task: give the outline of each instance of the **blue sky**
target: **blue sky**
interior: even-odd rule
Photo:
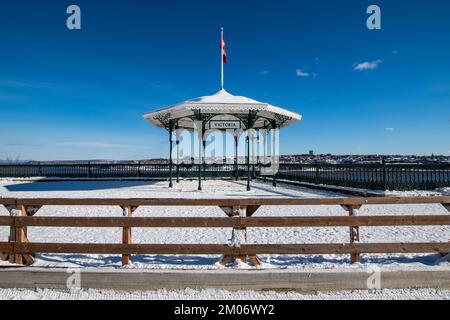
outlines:
[[[304,153],[311,149],[321,153],[450,154],[450,1],[355,1],[260,1],[118,0],[29,1],[17,0],[0,2],[0,158],[43,159],[138,159],[167,156],[167,132],[152,127],[141,118],[143,113],[190,98],[215,93],[220,87],[220,27],[224,26],[228,55],[225,86],[229,92],[272,103],[302,114],[303,121],[281,131],[281,153]],[[82,31],[69,31],[66,27],[66,9],[71,4],[80,5],[82,13]],[[372,4],[380,5],[382,13],[382,30],[368,30],[366,8]]]

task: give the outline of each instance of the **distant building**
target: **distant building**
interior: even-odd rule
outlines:
[[[309,153],[310,156],[314,156],[314,151],[312,150],[310,150]]]

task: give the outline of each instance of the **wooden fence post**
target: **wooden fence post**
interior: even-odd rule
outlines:
[[[357,226],[351,226],[349,232],[350,230],[350,244],[357,243],[360,241],[360,236],[359,227]],[[342,206],[349,214],[349,216],[354,216],[356,215],[355,210],[356,210],[360,209],[361,205],[344,205]],[[350,255],[351,263],[359,263],[360,261],[360,254],[358,253],[353,253]]]
[[[245,216],[247,217],[251,217],[260,207],[259,205],[250,205],[246,207],[245,212]],[[246,258],[250,264],[254,266],[258,266],[261,265],[261,261],[258,257],[257,255],[249,255],[251,256],[246,256]],[[247,228],[245,228],[245,237],[246,243],[248,239],[247,236]]]
[[[125,244],[131,244],[132,240],[132,232],[131,227],[123,227],[122,232],[122,243]],[[137,207],[127,206],[123,206],[122,208],[124,217],[132,217],[133,212],[137,209]],[[131,255],[127,254],[123,254],[122,257],[122,266],[125,266],[131,263]]]
[[[27,227],[17,225],[16,219],[14,219],[14,223],[10,228],[9,242],[14,243],[24,243],[28,242],[28,231]],[[15,218],[18,217],[32,216],[42,207],[38,206],[5,206],[9,212],[11,216]],[[9,253],[7,259],[11,263],[21,265],[32,265],[35,261],[33,256],[29,254],[23,254],[17,253],[13,251]]]
[[[238,206],[223,206],[221,207],[220,207],[225,214],[229,217],[231,218],[233,217],[240,216],[240,207]],[[230,255],[226,255],[225,253],[219,262],[221,265],[226,266],[230,263],[236,260],[237,257]],[[235,236],[236,232],[239,232],[239,229],[233,228],[232,233],[233,233],[233,237]]]
[[[260,205],[251,205],[247,206],[240,206],[220,207],[230,218],[235,217],[250,217],[259,209]],[[245,263],[248,262],[254,266],[260,265],[262,263],[256,255],[240,255],[236,256],[228,255],[224,255],[219,263],[225,266],[232,262],[236,261],[238,259]],[[239,243],[232,243],[233,246],[240,246],[239,241],[243,241],[246,243],[248,239],[247,227],[241,227],[239,228],[233,228],[233,241],[237,241]],[[234,239],[239,238],[241,235],[243,239]]]
[[[10,227],[10,231],[9,242],[11,243],[15,243],[19,241],[18,237],[19,233],[16,227],[16,223],[14,222],[13,226]],[[14,248],[13,251],[9,253],[9,262],[12,264],[22,264],[22,260],[20,256],[15,253]],[[15,206],[7,207],[11,217],[16,217],[21,215],[21,210]]]
[[[15,242],[20,244],[23,243],[27,242],[27,234],[26,236],[27,229],[26,227],[18,226],[15,223]],[[14,252],[14,263],[20,265],[26,264],[25,263],[25,257],[21,254]],[[19,216],[27,216],[26,212],[26,208],[22,205],[21,207],[17,209],[18,215]]]
[[[122,243],[125,244],[130,244],[131,242],[131,228],[127,227],[123,227],[122,230]],[[131,259],[130,258],[132,257],[128,254],[122,254],[122,267],[126,266],[126,265],[130,264]],[[132,215],[131,207],[127,206],[129,207],[122,207],[122,211],[124,212],[121,214],[125,217],[131,217]]]
[[[21,212],[22,210],[22,216],[26,216],[31,217],[35,215],[41,208],[43,206],[23,206]],[[26,265],[30,265],[34,264],[35,260],[34,255],[26,254],[24,254],[23,257],[24,262]],[[29,242],[28,235],[28,227],[23,227],[24,236],[25,238],[25,242]]]

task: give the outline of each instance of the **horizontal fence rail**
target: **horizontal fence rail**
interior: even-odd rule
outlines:
[[[342,206],[375,205],[400,204],[449,204],[450,196],[434,196],[430,197],[376,197],[328,198],[283,198],[279,197],[269,198],[214,198],[210,199],[190,198],[0,198],[0,205],[27,206],[130,206],[233,206],[273,206],[284,205],[291,206],[295,205],[299,206],[306,205],[338,205]]]
[[[77,254],[168,254],[186,255],[188,254],[209,255],[224,255],[247,256],[261,254],[283,254],[292,255],[315,254],[359,254],[363,253],[372,254],[417,253],[440,253],[444,254],[450,252],[450,243],[446,242],[442,243],[375,243],[367,244],[363,243],[343,244],[243,244],[239,247],[232,247],[227,245],[215,244],[188,244],[184,245],[178,244],[84,244],[62,243],[30,243],[22,244],[0,243],[0,250],[5,251],[11,251],[22,254],[40,253]]]
[[[292,181],[380,190],[431,190],[437,188],[450,186],[450,164],[392,164],[388,163],[378,164],[303,164],[281,163],[276,178]],[[170,174],[170,163],[145,163],[133,162],[131,163],[94,163],[18,164],[0,164],[0,178],[34,178],[38,177],[55,178],[79,178],[94,179],[123,178],[168,178]],[[243,164],[207,164],[202,167],[202,177],[214,178],[247,177],[247,166]],[[181,164],[177,166],[173,165],[173,175],[183,178],[198,178],[198,165],[192,164]],[[251,165],[251,177],[256,178],[261,176],[261,165]]]
[[[430,204],[441,205],[450,212],[450,197],[388,197],[384,198],[341,198],[309,199],[282,198],[262,199],[253,198],[231,199],[165,199],[161,198],[147,199],[52,199],[0,198],[0,204],[5,206],[11,215],[0,217],[0,226],[6,226],[10,228],[9,242],[0,242],[0,252],[3,257],[13,263],[22,264],[32,264],[34,260],[32,254],[38,253],[109,254],[122,254],[122,264],[127,265],[134,254],[174,254],[225,255],[221,261],[224,265],[232,258],[258,263],[257,254],[350,254],[352,262],[358,262],[362,253],[435,253],[448,254],[450,250],[450,242],[446,238],[444,242],[426,243],[360,243],[360,227],[407,226],[450,226],[450,215],[387,215],[357,216],[357,211],[363,205],[412,204]],[[245,232],[244,240],[227,244],[131,244],[131,228],[232,228],[234,232]],[[273,228],[306,227],[349,227],[350,239],[349,243],[275,244],[247,244],[247,228],[255,227]],[[35,243],[28,240],[27,227],[108,228],[122,228],[122,244],[80,243]],[[268,205],[303,206],[339,205],[348,212],[348,216],[332,216],[256,217],[252,216],[262,206]],[[229,217],[132,217],[133,212],[140,206],[184,206],[220,207]],[[124,213],[124,217],[47,217],[35,215],[42,206],[120,206]]]
[[[123,217],[0,217],[0,226],[27,227],[88,227],[101,228],[124,227],[153,228],[236,228],[259,227],[322,227],[367,226],[401,226],[450,225],[450,216],[434,215],[420,216],[416,215],[412,216],[353,216],[333,217],[329,216],[323,217],[254,217],[210,218],[203,217],[195,218],[175,218],[135,217],[131,218]]]

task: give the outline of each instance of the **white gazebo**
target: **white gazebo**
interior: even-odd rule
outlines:
[[[232,95],[225,90],[223,84],[223,65],[226,61],[224,38],[222,29],[222,51],[221,55],[222,69],[221,79],[222,83],[222,89],[213,95],[201,97],[185,101],[148,113],[144,115],[144,119],[155,126],[168,130],[170,139],[170,182],[168,186],[172,187],[172,171],[173,163],[172,159],[173,133],[180,129],[195,130],[201,134],[199,141],[200,158],[204,154],[205,144],[204,135],[205,131],[210,129],[219,130],[247,130],[247,155],[246,159],[247,169],[247,190],[250,190],[250,129],[257,130],[263,130],[263,141],[266,145],[268,131],[271,131],[272,141],[272,155],[275,155],[275,135],[277,130],[302,119],[300,115],[268,103],[261,102],[245,97]],[[202,164],[205,160],[203,156],[203,160],[199,159],[198,172],[198,189],[201,190],[201,180]],[[238,137],[235,133],[235,164],[237,167],[237,151]],[[176,144],[180,143],[177,136]]]
[[[268,103],[260,102],[247,97],[233,95],[229,93],[223,88],[215,94],[188,100],[144,115],[145,120],[158,127],[163,128],[168,128],[167,122],[174,119],[177,123],[177,127],[187,129],[194,129],[194,124],[192,120],[203,120],[196,118],[196,114],[209,115],[213,115],[216,120],[225,121],[233,121],[240,120],[244,126],[248,129],[245,123],[249,116],[253,116],[251,129],[266,129],[269,123],[275,122],[279,128],[287,126],[297,121],[301,120],[301,116],[297,114]]]
[[[202,131],[202,138],[205,131],[209,129],[222,130],[239,129],[248,130],[252,129],[257,130],[263,129],[263,141],[266,145],[268,131],[272,129],[272,154],[274,154],[276,137],[274,129],[279,129],[287,126],[297,121],[301,120],[301,116],[297,114],[268,103],[261,102],[242,96],[234,96],[223,89],[210,96],[206,96],[189,100],[161,109],[145,114],[144,119],[150,123],[160,128],[163,128],[169,131],[170,153],[170,181],[169,186],[173,187],[172,178],[172,169],[173,163],[172,159],[173,133],[180,129],[194,130],[199,129]],[[247,163],[248,169],[247,180],[247,189],[250,190],[250,139],[247,135]],[[205,139],[199,139],[201,153],[204,153],[205,143]],[[235,163],[237,166],[237,148],[238,138],[235,134]],[[201,165],[199,161],[199,190],[201,190]],[[201,128],[196,127],[198,123],[201,123]],[[178,136],[175,143],[179,143]]]

